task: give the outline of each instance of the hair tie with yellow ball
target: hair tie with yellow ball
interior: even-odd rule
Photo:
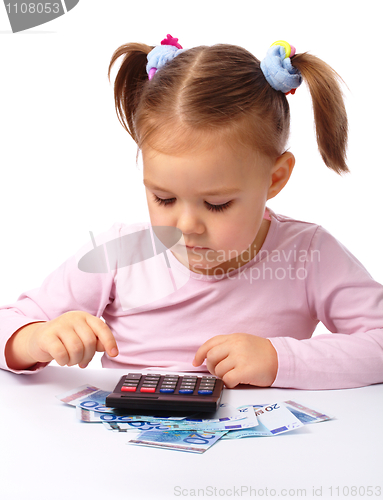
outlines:
[[[291,64],[291,59],[295,54],[295,48],[286,41],[280,40],[281,41],[274,42],[268,50],[266,57],[261,62],[261,69],[267,81],[275,90],[283,92],[285,95],[295,93],[296,88],[298,88],[302,82],[302,76],[298,69]]]

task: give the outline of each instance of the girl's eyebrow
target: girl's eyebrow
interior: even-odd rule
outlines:
[[[198,193],[201,196],[208,196],[227,195],[231,195],[237,193],[241,191],[241,189],[237,188],[226,187],[222,187],[217,189]],[[161,187],[157,186],[146,179],[144,179],[143,182],[145,186],[151,189],[166,192],[168,192],[168,190]]]

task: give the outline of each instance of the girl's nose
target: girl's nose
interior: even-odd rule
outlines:
[[[202,234],[204,230],[204,224],[198,214],[190,210],[183,210],[179,215],[177,223],[177,227],[181,230],[183,234],[191,234],[193,233]]]

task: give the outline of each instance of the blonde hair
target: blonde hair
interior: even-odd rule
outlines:
[[[109,80],[112,67],[120,55],[124,57],[115,79],[114,90],[115,107],[119,120],[141,149],[145,143],[162,152],[170,154],[193,147],[210,134],[223,134],[229,142],[237,141],[275,159],[284,152],[289,134],[290,122],[290,111],[286,96],[281,92],[274,90],[267,82],[260,67],[260,61],[248,51],[238,46],[223,44],[195,47],[181,53],[157,72],[151,81],[146,72],[147,54],[154,48],[144,44],[130,43],[119,47],[111,58],[108,74]],[[348,168],[345,161],[347,141],[347,117],[337,73],[329,66],[317,57],[305,53],[296,55],[291,58],[292,63],[301,73],[309,88],[312,97],[318,147],[326,165],[338,173],[347,172]]]

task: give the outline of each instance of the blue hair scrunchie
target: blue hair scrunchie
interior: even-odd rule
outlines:
[[[292,66],[290,57],[286,57],[286,52],[285,47],[278,45],[273,45],[268,50],[266,57],[261,62],[261,69],[267,81],[275,90],[280,91],[286,94],[293,91],[301,85],[302,81],[302,76],[298,69]]]
[[[147,56],[147,61],[146,70],[150,80],[153,75],[155,71],[151,72],[151,70],[159,70],[162,67],[167,63],[173,59],[178,55],[186,49],[179,49],[172,45],[157,45]]]

